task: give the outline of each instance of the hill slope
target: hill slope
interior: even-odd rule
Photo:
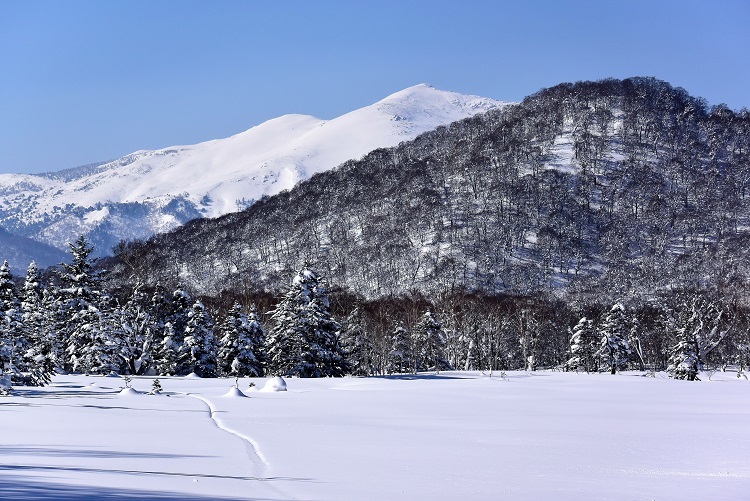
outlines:
[[[741,257],[749,239],[750,119],[746,111],[735,113],[723,106],[710,106],[685,91],[650,77],[559,85],[530,96],[522,103],[479,115],[424,134],[395,148],[375,150],[359,161],[351,161],[238,213],[211,220],[200,220],[122,253],[113,278],[137,276],[150,283],[188,283],[194,290],[208,294],[280,288],[304,261],[325,273],[333,283],[372,298],[416,291],[432,294],[461,291],[530,293],[561,290],[596,291],[617,297],[652,293],[668,287],[727,287],[748,282],[749,269]]]
[[[14,273],[19,275],[26,270],[27,265],[34,260],[39,268],[44,268],[55,265],[68,260],[68,254],[61,250],[25,237],[12,234],[1,228],[0,229],[0,257],[0,263],[7,257],[10,267]]]
[[[87,232],[99,251],[105,252],[121,239],[145,238],[156,232],[166,231],[197,217],[214,217],[244,208],[263,197],[291,188],[298,182],[352,158],[358,158],[376,148],[394,146],[425,131],[503,105],[495,100],[440,91],[423,84],[398,92],[376,103],[331,120],[323,120],[303,115],[287,115],[271,120],[232,137],[186,146],[177,146],[151,151],[139,151],[113,161],[45,175],[0,174],[0,224],[12,231],[64,249],[66,243]]]

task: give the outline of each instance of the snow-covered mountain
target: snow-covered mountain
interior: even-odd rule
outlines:
[[[8,232],[0,227],[0,262],[7,258],[15,274],[21,276],[22,272],[25,272],[25,268],[33,259],[40,268],[44,268],[55,265],[67,260],[68,254],[59,249],[34,240],[30,238],[17,235]]]
[[[216,295],[226,291],[283,290],[290,275],[304,265],[323,271],[332,286],[369,298],[396,297],[417,291],[429,297],[455,291],[529,295],[552,290],[610,296],[610,301],[661,290],[690,290],[700,284],[711,284],[721,291],[733,284],[750,284],[750,230],[750,163],[745,152],[750,151],[750,135],[743,115],[719,106],[710,108],[700,99],[655,78],[637,78],[561,84],[529,96],[523,102],[457,122],[391,148],[375,150],[363,158],[332,169],[243,211],[185,226],[147,244],[130,246],[121,263],[109,262],[110,278],[126,286],[135,276],[141,283],[182,285],[199,294]]]
[[[266,122],[231,137],[191,145],[136,152],[113,161],[44,175],[0,174],[0,224],[12,232],[64,249],[67,243],[82,233],[87,233],[101,254],[121,239],[145,238],[156,232],[168,231],[195,217],[213,217],[243,209],[262,197],[276,194],[315,174],[332,168],[350,159],[356,159],[377,148],[393,146],[440,126],[505,104],[491,99],[437,90],[427,84],[420,84],[391,95],[376,103],[330,120],[323,120],[307,115],[286,115]]]

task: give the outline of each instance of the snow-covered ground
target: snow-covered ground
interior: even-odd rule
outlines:
[[[163,395],[121,394],[122,379],[112,377],[58,376],[48,388],[19,388],[15,396],[0,398],[0,499],[169,499],[428,500],[735,499],[747,499],[750,480],[747,446],[750,442],[750,382],[731,373],[714,374],[712,380],[692,383],[632,373],[592,375],[552,372],[508,372],[506,379],[474,373],[450,372],[445,374],[379,378],[289,379],[286,393],[248,390],[249,379],[240,380],[239,388],[250,398],[227,394],[235,381],[226,379],[162,378]],[[136,378],[131,385],[142,393],[150,389],[152,378]],[[252,380],[261,388],[265,379]]]

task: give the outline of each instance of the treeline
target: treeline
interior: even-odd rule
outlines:
[[[736,302],[728,302],[720,294],[694,291],[671,292],[645,304],[578,304],[542,297],[463,295],[456,294],[430,298],[418,295],[369,301],[343,290],[330,291],[321,277],[309,268],[300,269],[280,296],[256,295],[261,312],[247,298],[223,297],[195,299],[184,289],[169,291],[157,286],[148,292],[139,284],[120,290],[104,290],[101,273],[92,269],[91,247],[83,236],[71,246],[72,262],[62,266],[45,286],[33,262],[21,286],[17,288],[6,264],[0,268],[0,295],[3,311],[0,353],[6,389],[12,384],[45,384],[55,371],[94,374],[234,376],[238,377],[272,375],[319,377],[351,375],[365,376],[456,369],[489,371],[553,369],[593,372],[632,369],[667,372],[674,378],[694,380],[702,370],[722,370],[731,365],[741,376],[750,358],[750,311]]]
[[[399,372],[398,367],[410,367],[415,370],[435,370],[442,366],[456,369],[489,371],[550,369],[592,372],[614,372],[627,369],[655,372],[667,371],[671,377],[694,380],[700,371],[726,370],[730,366],[742,376],[750,360],[750,310],[735,301],[730,301],[715,292],[701,291],[674,291],[641,303],[594,303],[568,302],[548,296],[520,296],[450,295],[428,299],[421,295],[366,302],[349,299],[350,313],[343,323],[342,333],[346,339],[357,339],[358,349],[350,360],[353,374],[368,375]],[[425,348],[420,333],[427,318],[439,333],[441,363],[428,365],[410,359],[410,354]]]

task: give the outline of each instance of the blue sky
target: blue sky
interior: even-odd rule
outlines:
[[[369,104],[406,87],[425,81],[440,89],[516,101],[540,89],[566,81],[635,76],[655,76],[707,99],[712,104],[725,103],[733,109],[750,106],[750,4],[747,0],[511,1],[247,1],[0,1],[0,172],[45,172],[118,157],[130,152],[225,137],[285,113],[302,113],[328,119]]]

